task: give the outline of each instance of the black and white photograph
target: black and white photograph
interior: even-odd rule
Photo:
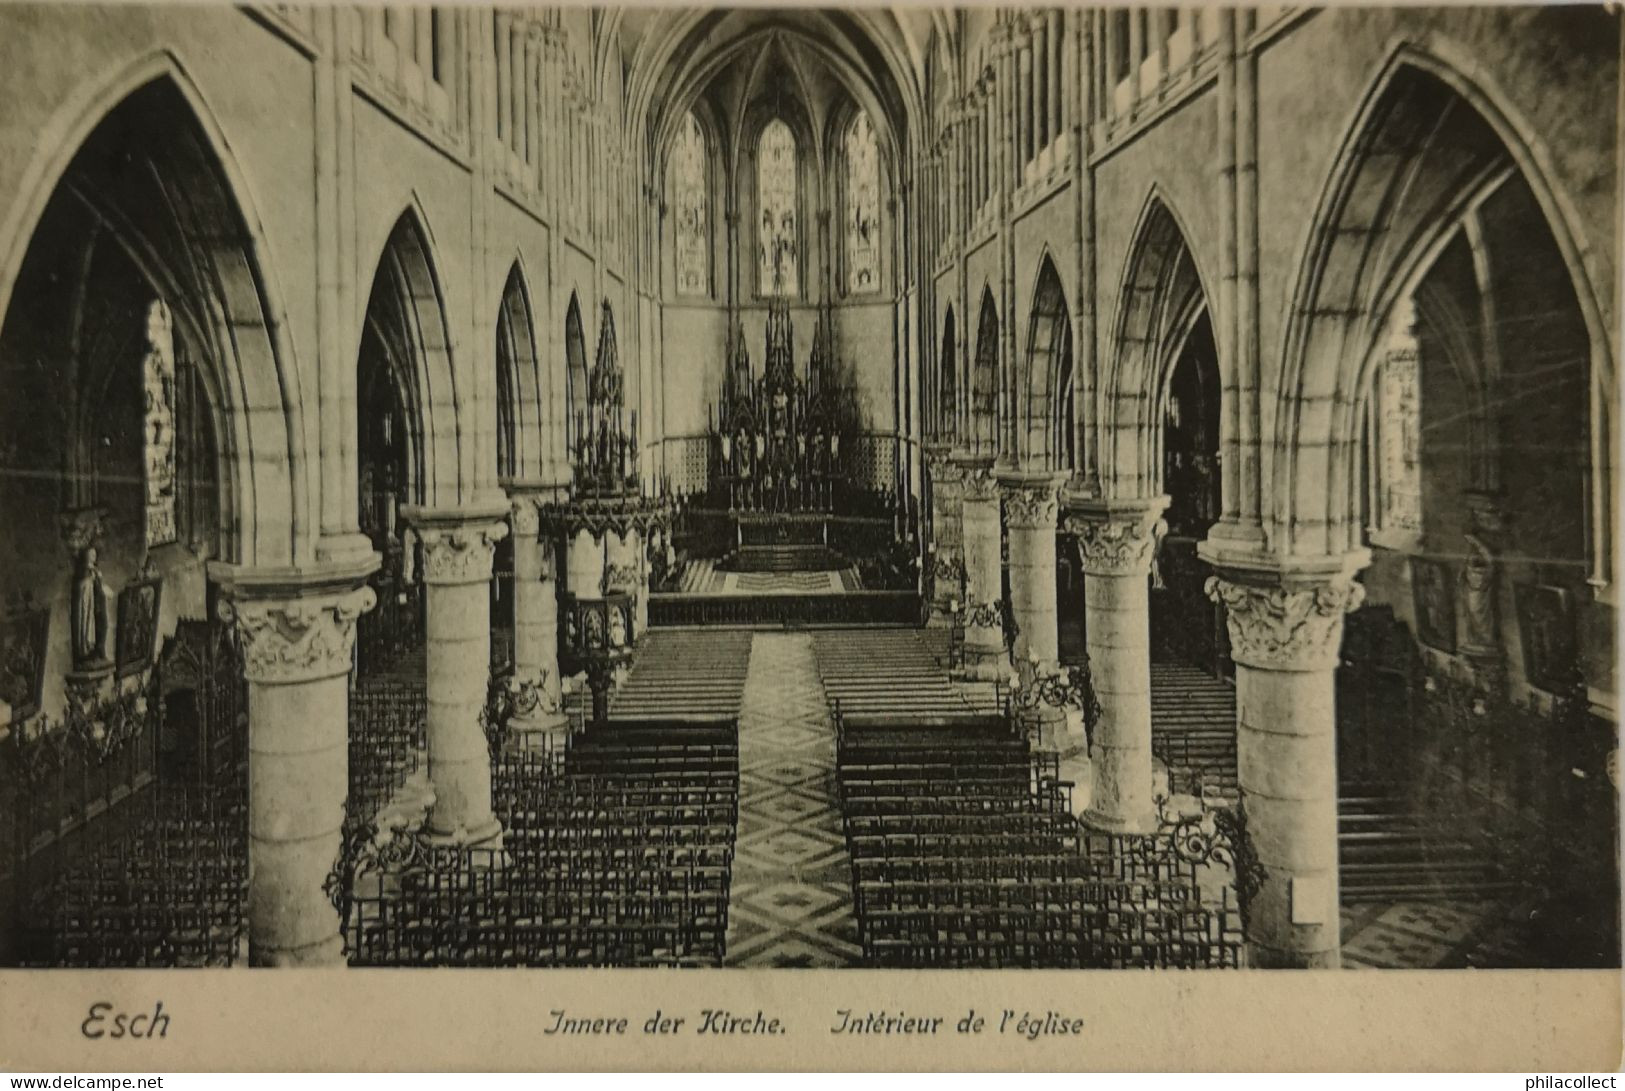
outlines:
[[[503,969],[540,990],[563,970],[671,970],[690,994],[754,971],[791,992],[830,969],[946,992],[956,970],[1027,971],[1098,1004],[1102,970],[1385,986],[1403,971],[1613,971],[1621,970],[1617,690],[1621,149],[1625,20],[1618,5],[1381,7],[551,7],[0,2],[0,602],[32,602],[0,624],[0,976],[66,989],[60,970],[235,970],[234,988],[274,988],[279,969],[384,970],[393,990]],[[851,997],[793,1031],[837,1042],[874,1032]],[[586,1012],[535,998],[535,1036]]]

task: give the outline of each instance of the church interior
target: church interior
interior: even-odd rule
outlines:
[[[1220,968],[1619,967],[1616,483],[1623,20],[1617,8],[579,8],[20,5],[0,12],[0,863],[0,966],[506,966]]]

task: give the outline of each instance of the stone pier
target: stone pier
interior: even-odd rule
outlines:
[[[1208,595],[1225,606],[1237,675],[1238,780],[1250,832],[1267,878],[1250,908],[1247,940],[1254,966],[1334,968],[1340,964],[1340,922],[1335,721],[1335,675],[1345,614],[1360,606],[1365,589],[1352,578],[1364,559],[1331,559],[1319,566],[1299,565],[1288,571],[1226,565],[1221,557],[1207,557],[1219,570],[1208,582]]]
[[[256,966],[303,966],[343,964],[340,918],[324,887],[339,854],[348,788],[348,687],[357,618],[377,602],[364,578],[378,563],[375,555],[358,565],[324,572],[213,567],[210,574],[222,586],[222,614],[234,624],[242,642],[248,691],[249,741],[249,955]]]
[[[1148,581],[1166,497],[1124,501],[1090,501],[1075,505],[1066,527],[1077,539],[1085,586],[1086,648],[1101,712],[1090,752],[1091,802],[1083,820],[1099,828],[1116,832],[1151,830],[1156,824],[1153,783]]]
[[[412,524],[423,544],[426,594],[427,725],[429,779],[435,797],[424,827],[431,838],[459,844],[481,844],[499,837],[501,830],[491,806],[491,764],[480,716],[487,698],[490,654],[489,592],[495,544],[507,531],[508,505],[451,509],[405,508],[402,515]]]

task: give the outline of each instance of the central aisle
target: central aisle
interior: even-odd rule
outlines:
[[[835,774],[835,734],[808,634],[758,632],[753,638],[739,726],[740,795],[738,831],[732,877],[725,965],[736,967],[831,967],[857,964],[860,956],[850,894],[850,866],[842,830]]]

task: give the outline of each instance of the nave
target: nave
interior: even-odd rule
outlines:
[[[439,846],[415,834],[434,795],[426,780],[421,649],[406,648],[362,677],[351,694],[353,819],[329,886],[343,919],[346,961],[357,966],[644,965],[759,967],[1244,965],[1234,844],[1217,839],[1201,805],[1235,795],[1234,684],[1195,668],[1160,662],[1152,672],[1154,740],[1165,791],[1180,793],[1155,836],[1106,836],[1074,818],[1080,785],[1062,780],[1054,758],[1035,750],[1002,684],[957,680],[949,669],[955,634],[944,628],[803,631],[673,630],[652,633],[599,725],[574,700],[572,733],[558,749],[528,749],[489,723],[493,808],[504,828],[499,846]],[[231,739],[217,742],[227,776],[208,791],[160,792],[148,776],[112,806],[118,828],[37,890],[27,929],[16,938],[27,965],[239,965],[246,962],[246,842]],[[1344,961],[1350,967],[1412,968],[1539,964],[1518,927],[1532,909],[1528,891],[1488,873],[1463,876],[1450,865],[1460,846],[1432,844],[1373,799],[1352,794],[1342,801]],[[141,752],[109,744],[110,758],[139,764]],[[215,695],[216,712],[236,718],[228,696]],[[1197,804],[1200,822],[1173,808]]]
[[[1595,7],[944,10],[226,7],[201,12],[18,4],[0,9],[0,39],[69,47],[74,63],[0,67],[8,125],[0,186],[0,963],[35,965],[720,965],[773,960],[939,965],[1618,965],[1617,465],[1619,12]]]

